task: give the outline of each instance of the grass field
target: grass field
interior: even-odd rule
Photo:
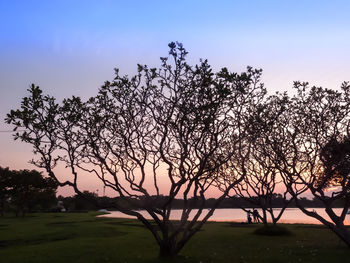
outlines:
[[[47,262],[51,263],[60,262],[165,262],[157,259],[158,248],[151,234],[137,220],[97,218],[95,213],[82,213],[80,214],[31,214],[24,218],[17,218],[6,216],[0,219],[0,262]],[[350,250],[329,230],[322,226],[310,225],[283,225],[293,234],[286,236],[261,236],[252,233],[260,226],[208,222],[201,231],[194,236],[181,252],[178,258],[171,261],[174,262],[265,262],[338,262],[350,262]]]

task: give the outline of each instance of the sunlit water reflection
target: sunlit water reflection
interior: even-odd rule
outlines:
[[[233,222],[246,222],[247,216],[245,212],[241,209],[216,209],[214,213],[208,221]],[[281,223],[291,223],[314,224],[322,224],[315,219],[308,216],[303,213],[297,208],[287,208],[279,221]],[[113,211],[108,214],[102,215],[100,217],[123,218],[136,218],[117,211]],[[171,220],[180,220],[182,210],[173,210],[171,214]],[[308,210],[315,210],[319,214],[324,217],[328,219],[325,210],[322,208],[311,208]],[[350,214],[347,214],[345,220],[345,224],[350,226]],[[145,216],[148,219],[152,218],[145,211],[140,210],[141,214]],[[341,214],[342,209],[337,208],[333,210],[338,214]],[[206,214],[208,210],[203,210],[201,218]],[[194,209],[191,214],[193,216],[198,210]],[[276,215],[280,210],[281,209],[276,209]],[[262,214],[261,210],[258,210],[260,214]]]

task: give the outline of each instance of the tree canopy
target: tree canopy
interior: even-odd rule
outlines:
[[[246,172],[242,165],[249,153],[251,144],[246,138],[250,128],[249,120],[255,109],[255,105],[262,100],[266,92],[260,81],[261,71],[250,68],[240,74],[230,72],[225,68],[215,74],[206,60],[201,60],[198,65],[190,66],[186,61],[187,52],[180,43],[169,43],[169,57],[161,58],[161,68],[150,68],[145,65],[138,65],[138,74],[132,77],[121,76],[116,68],[114,81],[106,81],[95,96],[84,102],[78,97],[67,98],[58,104],[52,96],[44,95],[39,87],[32,85],[29,91],[30,95],[22,100],[21,109],[11,111],[7,118],[7,122],[26,131],[18,131],[14,137],[32,145],[37,158],[31,161],[38,167],[46,169],[50,177],[54,178],[61,186],[70,185],[78,194],[83,195],[79,187],[79,180],[81,176],[93,175],[100,179],[106,187],[114,190],[116,195],[130,202],[135,199],[143,199],[144,208],[158,226],[155,226],[140,213],[122,206],[117,207],[121,212],[138,217],[152,233],[159,245],[161,256],[175,256],[189,239],[197,232],[213,213],[215,209],[237,183],[242,180]],[[204,211],[208,190],[218,185],[226,189],[209,210]],[[180,222],[171,221],[172,202],[178,196],[182,197],[184,204]],[[61,162],[71,170],[72,180],[61,181],[54,171]],[[160,208],[152,205],[153,194],[167,196]],[[195,211],[188,203],[189,198],[195,198],[201,206]]]
[[[265,146],[269,153],[269,158],[273,160],[274,166],[283,179],[289,193],[294,197],[299,208],[306,214],[320,221],[336,233],[346,244],[350,247],[350,236],[344,224],[345,217],[350,206],[349,153],[348,141],[350,128],[350,99],[349,95],[350,86],[344,82],[340,90],[334,90],[317,87],[312,87],[307,83],[295,82],[294,86],[296,93],[292,98],[282,93],[275,97],[280,109],[284,109],[271,124],[271,132],[264,135],[266,139]],[[312,194],[316,200],[322,203],[329,218],[323,217],[311,209],[307,208],[299,202],[300,196],[306,193]],[[336,213],[333,208],[338,201],[343,201],[343,208],[340,214]]]
[[[39,168],[44,168],[52,179],[61,186],[71,186],[79,196],[89,197],[79,184],[86,176],[93,176],[99,179],[105,187],[113,190],[118,200],[114,205],[123,213],[137,217],[152,233],[160,248],[159,256],[174,256],[210,217],[225,198],[234,193],[254,201],[263,209],[266,224],[266,212],[270,213],[274,223],[278,221],[287,205],[292,201],[306,214],[315,218],[335,232],[350,247],[350,236],[343,223],[350,204],[349,156],[350,120],[350,86],[345,82],[339,91],[317,87],[310,87],[308,83],[294,82],[295,96],[279,93],[269,96],[260,80],[262,71],[248,67],[244,73],[233,73],[224,68],[214,73],[207,60],[200,60],[199,64],[192,66],[186,62],[187,52],[180,43],[169,43],[169,57],[162,57],[160,68],[151,68],[146,65],[138,65],[138,73],[131,77],[121,75],[116,68],[114,80],[105,82],[96,95],[85,101],[78,97],[66,98],[60,103],[33,84],[29,90],[29,95],[22,100],[21,108],[10,112],[5,120],[14,126],[15,138],[32,145],[36,156],[31,162]],[[323,204],[330,220],[305,207],[303,200],[305,193],[312,194],[316,201]],[[180,220],[175,222],[170,219],[177,198],[183,200]],[[71,178],[63,180],[56,171],[62,163],[70,172]],[[221,189],[221,194],[208,208],[208,194],[213,189]],[[275,214],[273,209],[277,193],[284,204],[281,213]],[[341,215],[336,214],[332,208],[341,201],[344,205]],[[132,207],[142,208],[151,216],[152,222],[145,217]],[[194,202],[198,209],[193,209]]]

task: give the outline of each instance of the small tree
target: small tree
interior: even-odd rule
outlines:
[[[262,211],[262,215],[259,215],[264,225],[268,225],[268,216],[270,217],[273,225],[275,226],[292,200],[283,184],[282,180],[276,170],[276,169],[266,166],[265,159],[263,164],[254,158],[248,160],[249,164],[246,166],[247,174],[242,182],[238,184],[234,187],[235,195],[249,202],[254,207],[259,207]],[[249,212],[247,208],[241,207],[245,212]],[[266,159],[267,155],[262,157]],[[275,202],[278,200],[278,204]]]
[[[39,206],[42,209],[48,209],[56,200],[55,196],[58,185],[56,183],[52,178],[44,178],[40,172],[33,170],[32,171],[26,170],[22,170],[18,171],[12,171],[10,176],[8,189],[9,189],[10,200],[11,204],[16,207],[16,217],[21,213],[23,217],[26,212],[31,212],[34,208]]]
[[[305,214],[316,219],[333,231],[350,247],[350,235],[343,223],[350,204],[349,149],[348,142],[350,126],[350,99],[349,94],[350,88],[348,84],[344,83],[339,91],[313,87],[309,87],[307,83],[296,82],[294,86],[297,94],[286,102],[288,111],[278,117],[278,124],[270,135],[267,147],[270,151],[275,164],[282,176],[289,193],[295,198],[296,204]],[[300,195],[305,193],[311,193],[315,199],[323,204],[329,219],[307,208],[299,201]],[[344,203],[340,214],[336,213],[333,208],[340,201]]]
[[[57,104],[54,98],[42,95],[42,91],[33,85],[30,91],[30,96],[23,99],[21,109],[12,112],[8,115],[7,122],[26,130],[17,133],[15,137],[33,145],[34,152],[40,156],[32,164],[46,169],[49,175],[63,185],[70,185],[80,195],[84,195],[78,186],[79,178],[87,173],[97,176],[103,183],[105,187],[114,190],[118,198],[132,204],[127,206],[117,205],[118,209],[124,213],[138,218],[152,233],[160,248],[159,255],[163,257],[174,257],[192,236],[197,232],[210,217],[235,184],[241,181],[245,174],[228,174],[227,164],[234,159],[237,151],[246,152],[250,149],[246,141],[247,128],[246,121],[254,104],[264,96],[265,90],[253,81],[260,77],[261,71],[248,68],[247,72],[241,74],[231,73],[225,68],[214,74],[206,59],[194,67],[187,64],[185,60],[187,53],[181,44],[170,43],[169,58],[161,58],[162,65],[159,69],[138,65],[138,75],[131,78],[119,75],[119,71],[115,70],[116,76],[112,82],[106,82],[99,91],[98,95],[85,102],[76,97],[65,99],[61,105]],[[226,189],[209,210],[204,210],[208,193],[213,186],[225,176],[231,176],[230,182],[226,181]],[[180,221],[175,222],[170,220],[174,200],[178,196],[184,200]],[[62,161],[71,171],[73,179],[61,182],[55,172],[55,168]],[[133,200],[142,200],[143,209],[149,214],[155,224],[148,220],[139,212],[131,209]],[[154,196],[163,195],[161,207],[153,205]],[[199,209],[193,210],[189,203],[191,198],[199,204]]]
[[[278,222],[287,207],[293,199],[288,193],[287,189],[284,185],[280,174],[274,163],[273,154],[270,149],[266,146],[270,139],[271,134],[279,124],[278,119],[280,115],[285,113],[286,109],[285,100],[285,94],[280,94],[275,96],[271,96],[255,107],[255,111],[251,116],[249,123],[250,130],[248,138],[252,146],[244,163],[244,168],[246,175],[242,181],[234,187],[235,195],[250,203],[252,206],[261,208],[263,215],[259,217],[266,226],[268,223],[268,214],[274,225]],[[249,212],[247,208],[241,207],[244,211]],[[275,203],[278,199],[278,204]],[[276,208],[280,209],[278,212]]]

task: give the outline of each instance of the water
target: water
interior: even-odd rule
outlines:
[[[214,213],[210,218],[209,221],[228,222],[246,222],[247,216],[245,212],[241,209],[235,209],[231,208],[229,209],[216,209]],[[281,218],[278,222],[281,223],[290,223],[313,224],[322,224],[314,218],[308,216],[303,213],[297,208],[287,208],[284,212]],[[118,211],[113,211],[109,214],[101,215],[101,217],[120,218],[135,218],[135,217],[124,214]],[[182,210],[172,210],[171,217],[169,217],[173,220],[179,220],[181,215]],[[324,217],[328,219],[329,218],[323,208],[312,208],[308,210],[315,210],[319,214]],[[350,225],[350,214],[347,214],[344,222],[346,225]],[[140,213],[148,219],[151,218],[146,211],[140,211]],[[338,208],[334,209],[335,213],[340,214],[343,209]],[[203,210],[201,218],[206,214],[208,210]],[[197,209],[194,209],[190,215],[193,216]],[[275,209],[276,211],[275,216],[281,210],[279,209]],[[258,210],[261,216],[262,214],[261,210]]]

